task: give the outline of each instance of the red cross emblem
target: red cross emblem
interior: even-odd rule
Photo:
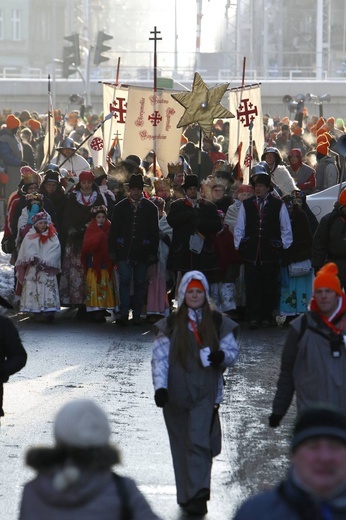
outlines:
[[[120,123],[124,124],[126,120],[127,103],[125,98],[118,98],[118,97],[114,99],[114,100],[110,105],[110,112],[114,112],[114,116],[118,123]]]
[[[104,147],[104,143],[102,138],[98,137],[94,137],[91,142],[90,144],[90,148],[95,151],[99,151],[103,149]]]
[[[156,127],[162,120],[162,116],[160,115],[159,111],[155,110],[152,114],[148,116],[148,120],[152,123],[152,125]]]
[[[258,115],[257,106],[255,106],[250,102],[249,98],[242,100],[237,111],[237,118],[242,122],[245,127],[249,127],[250,123],[256,118],[254,117]]]

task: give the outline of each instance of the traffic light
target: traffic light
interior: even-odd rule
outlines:
[[[71,42],[73,46],[67,46],[63,47],[63,77],[67,79],[69,75],[74,74],[76,67],[80,66],[81,62],[80,54],[79,41],[79,35],[75,33],[70,36],[64,37],[64,39]],[[74,69],[71,70],[69,66],[73,65]]]
[[[102,53],[111,50],[111,47],[107,45],[104,45],[104,42],[108,40],[113,39],[113,36],[107,34],[103,31],[99,31],[97,35],[96,48],[95,46],[94,63],[96,65],[100,65],[101,62],[104,62],[109,60],[110,58],[106,56],[102,56]]]

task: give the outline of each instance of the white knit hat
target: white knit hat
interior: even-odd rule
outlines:
[[[86,399],[78,399],[70,402],[64,405],[57,414],[54,423],[54,434],[57,444],[82,448],[89,447],[98,447],[108,445],[111,432],[107,416],[104,412],[94,401]]]

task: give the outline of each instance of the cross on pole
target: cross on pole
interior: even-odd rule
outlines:
[[[113,143],[113,144],[109,152],[109,158],[110,160],[115,158],[115,164],[118,164],[119,160],[121,156],[120,147],[120,141],[124,140],[119,136],[121,135],[118,130],[117,130],[114,136]]]
[[[162,33],[160,32],[162,31],[157,31],[157,27],[155,25],[154,27],[154,31],[150,31],[150,34],[153,34],[154,36],[149,38],[150,41],[154,41],[154,90],[156,93],[157,87],[157,41],[162,40],[162,38],[157,36]]]
[[[150,41],[154,41],[154,92],[158,91],[157,90],[157,41],[162,40],[162,38],[158,36],[161,32],[162,31],[157,31],[157,27],[155,25],[154,27],[154,31],[150,31],[150,33],[154,36],[149,38]],[[153,169],[154,177],[156,174],[156,153],[154,149],[153,162]]]

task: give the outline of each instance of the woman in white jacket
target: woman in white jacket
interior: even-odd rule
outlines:
[[[207,513],[207,502],[210,497],[210,487],[212,458],[221,452],[221,432],[218,414],[218,408],[222,398],[224,370],[236,362],[239,352],[234,334],[237,324],[228,317],[210,308],[209,301],[209,287],[205,277],[200,271],[190,271],[183,276],[178,291],[178,310],[155,325],[156,333],[152,362],[152,372],[156,405],[162,408],[169,437],[174,468],[177,491],[177,502],[189,514],[195,515]]]

